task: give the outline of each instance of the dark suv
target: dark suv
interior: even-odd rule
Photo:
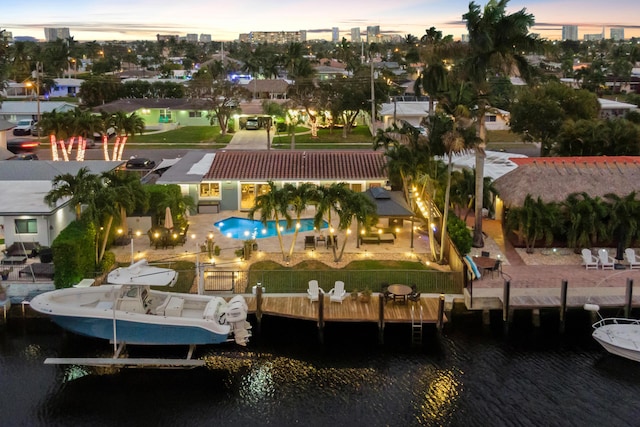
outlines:
[[[145,158],[133,158],[129,160],[128,160],[126,164],[126,168],[129,169],[153,169],[155,166],[155,162],[152,160]]]

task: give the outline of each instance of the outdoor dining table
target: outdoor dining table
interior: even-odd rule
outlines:
[[[475,256],[472,258],[478,269],[482,272],[482,276],[484,276],[486,272],[491,270],[495,267],[497,259],[495,258],[480,256]]]
[[[394,302],[398,301],[403,302],[407,302],[407,298],[412,292],[412,288],[406,285],[400,284],[392,284],[387,288],[389,293],[393,294]]]

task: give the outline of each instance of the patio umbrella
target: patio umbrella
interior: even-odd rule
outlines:
[[[171,211],[170,207],[167,207],[165,213],[164,227],[168,229],[173,229],[174,227]]]

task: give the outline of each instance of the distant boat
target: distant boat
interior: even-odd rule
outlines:
[[[592,334],[593,338],[607,351],[612,354],[636,361],[640,362],[640,320],[624,318],[601,318],[601,320],[593,324],[594,330]],[[585,304],[585,310],[598,312],[599,308],[596,304]]]
[[[189,345],[216,344],[232,340],[241,345],[246,345],[251,335],[251,325],[246,320],[248,308],[244,298],[238,294],[228,302],[220,297],[151,290],[151,286],[166,286],[175,284],[178,273],[171,269],[150,266],[145,259],[126,267],[119,268],[108,274],[109,285],[66,288],[44,293],[33,298],[30,304],[33,309],[51,317],[53,321],[63,328],[78,334],[110,340],[120,343],[143,345]]]

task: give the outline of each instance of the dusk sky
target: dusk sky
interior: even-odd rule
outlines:
[[[461,16],[468,10],[468,0],[423,0],[348,2],[333,0],[313,2],[295,0],[281,0],[277,2],[266,2],[262,0],[246,0],[238,3],[206,0],[109,0],[69,0],[62,2],[47,0],[32,0],[27,3],[15,2],[3,2],[0,29],[11,31],[14,36],[30,36],[44,40],[44,27],[68,27],[72,36],[78,41],[103,40],[153,40],[158,33],[184,36],[188,33],[211,34],[213,40],[234,40],[242,33],[253,31],[285,31],[308,30],[307,39],[330,38],[331,27],[338,27],[341,35],[349,39],[349,28],[360,27],[363,31],[369,25],[380,25],[381,33],[422,36],[427,28],[434,26],[445,35],[452,34],[457,40],[466,30]],[[534,0],[520,1],[512,0],[507,11],[512,13],[524,7],[535,16],[536,25],[531,31],[549,39],[560,39],[562,25],[579,25],[579,39],[586,33],[599,33],[606,26],[605,36],[609,39],[609,27],[614,26],[625,27],[625,38],[640,36],[640,10],[637,0],[619,0],[612,2],[589,0]],[[486,1],[478,1],[483,7]]]

